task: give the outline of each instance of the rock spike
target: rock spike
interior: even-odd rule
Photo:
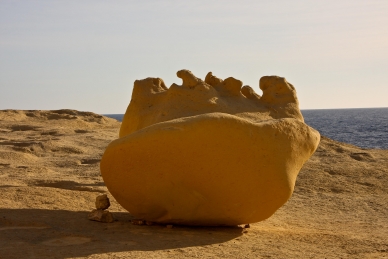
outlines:
[[[202,82],[202,80],[196,77],[191,71],[187,70],[181,70],[177,72],[177,76],[182,79],[183,83],[182,84],[183,87],[194,88],[198,83]]]
[[[166,91],[168,89],[165,85],[164,81],[160,78],[147,78],[145,79],[139,80],[135,80],[133,90],[132,96],[134,97],[139,96],[152,94]]]
[[[223,81],[222,85],[226,92],[234,96],[239,96],[241,91],[241,88],[243,84],[243,82],[239,80],[232,77],[228,77]]]
[[[242,87],[241,91],[244,96],[249,99],[258,100],[262,97],[261,96],[257,94],[254,90],[254,89],[247,85],[246,85]]]
[[[263,92],[261,100],[264,102],[269,103],[273,105],[289,103],[298,103],[295,89],[293,85],[287,82],[286,78],[275,76],[263,76],[260,80],[260,88]]]
[[[223,81],[223,80],[213,75],[212,72],[208,72],[208,73],[205,78],[205,82],[210,85],[214,87],[222,83]]]

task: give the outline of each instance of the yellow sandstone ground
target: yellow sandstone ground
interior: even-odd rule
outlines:
[[[20,111],[9,110],[0,112],[0,258],[196,258],[387,258],[388,250],[388,150],[363,149],[323,137],[317,151],[303,167],[297,178],[294,192],[290,200],[269,219],[253,224],[247,230],[240,227],[178,227],[168,228],[164,225],[140,226],[131,224],[132,216],[117,203],[105,186],[99,171],[99,161],[108,143],[117,138],[121,123],[98,115],[70,110],[50,111]],[[113,223],[101,223],[87,220],[88,214],[94,208],[96,195],[107,193],[112,204],[109,209],[118,220]]]
[[[204,81],[196,77],[189,70],[181,70],[176,73],[183,81],[181,86],[173,84],[168,90],[160,78],[150,78],[135,81],[132,97],[120,130],[120,138],[112,142],[107,148],[101,160],[101,172],[105,183],[111,193],[121,205],[137,218],[152,222],[170,224],[212,226],[230,226],[257,222],[268,218],[290,198],[293,191],[296,178],[302,166],[316,150],[320,137],[318,132],[305,124],[299,109],[295,88],[283,78],[275,76],[268,76],[260,78],[260,87],[263,92],[262,96],[257,95],[250,86],[243,86],[242,82],[231,77],[224,80],[217,78],[210,71]]]

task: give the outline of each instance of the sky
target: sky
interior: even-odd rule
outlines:
[[[325,0],[282,0],[264,1],[260,0],[220,1],[213,0],[179,1],[148,0],[128,1],[73,0],[31,1],[0,0],[0,109],[48,110],[55,109],[73,109],[104,114],[120,114],[125,112],[131,98],[133,81],[149,77],[161,77],[168,86],[174,83],[181,84],[181,79],[176,77],[176,71],[187,68],[203,80],[208,71],[221,78],[233,77],[252,87],[260,95],[259,78],[266,75],[276,75],[284,77],[296,87],[301,109],[388,107],[388,0]]]

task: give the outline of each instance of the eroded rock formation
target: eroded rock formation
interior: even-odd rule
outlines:
[[[263,92],[262,96],[256,94],[250,86],[244,86],[241,81],[230,77],[223,80],[209,73],[204,81],[196,77],[189,70],[180,70],[177,74],[183,81],[181,86],[174,84],[167,88],[161,78],[150,78],[135,81],[131,101],[124,117],[120,132],[120,138],[112,142],[107,148],[101,161],[101,172],[108,189],[120,204],[137,218],[148,221],[167,224],[208,225],[235,225],[260,221],[269,217],[291,197],[297,175],[302,166],[314,152],[318,145],[320,137],[319,133],[305,124],[298,103],[294,87],[283,78],[275,76],[265,76],[260,79],[260,88]]]

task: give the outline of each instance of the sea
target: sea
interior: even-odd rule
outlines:
[[[319,131],[321,135],[325,136],[338,141],[355,145],[363,148],[384,149],[388,149],[388,108],[355,108],[353,109],[327,109],[305,110],[301,111],[304,117],[305,123]],[[105,116],[113,118],[119,121],[122,121],[124,114],[104,114]]]

